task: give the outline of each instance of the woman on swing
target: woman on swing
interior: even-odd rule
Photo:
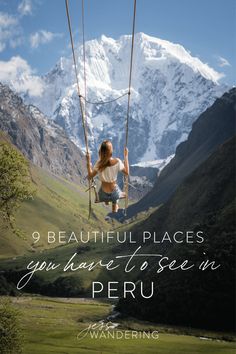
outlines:
[[[128,149],[126,147],[124,150],[124,163],[118,158],[112,157],[113,147],[111,141],[105,139],[102,143],[99,149],[99,158],[93,168],[91,162],[91,156],[89,152],[86,156],[87,160],[88,178],[90,179],[94,177],[98,174],[99,178],[101,182],[101,187],[98,193],[100,203],[104,201],[107,206],[112,201],[112,212],[117,212],[119,208],[118,204],[118,200],[123,197],[124,197],[124,193],[120,190],[117,184],[117,176],[119,172],[123,172],[125,175],[129,175]]]

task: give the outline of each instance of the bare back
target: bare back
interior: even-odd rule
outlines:
[[[116,181],[110,182],[101,181],[102,189],[104,192],[108,193],[112,193],[112,192],[114,189],[116,185]],[[119,160],[116,158],[112,158],[108,161],[110,162],[110,166],[114,166],[119,163]],[[107,168],[109,168],[108,166]]]

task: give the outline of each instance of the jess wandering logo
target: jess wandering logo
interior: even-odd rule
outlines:
[[[102,319],[100,322],[90,324],[85,328],[77,334],[77,341],[81,341],[87,337],[94,339],[131,339],[155,339],[155,340],[159,339],[159,333],[157,330],[153,331],[147,331],[125,330],[118,330],[119,323],[114,323],[110,321],[105,323]]]

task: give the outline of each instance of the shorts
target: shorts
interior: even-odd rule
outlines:
[[[110,193],[104,192],[101,187],[98,192],[99,201],[102,202],[112,202],[112,204],[116,204],[117,202],[121,197],[123,193],[122,192],[118,186],[117,184],[116,186],[112,192]]]

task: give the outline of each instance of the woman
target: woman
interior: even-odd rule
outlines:
[[[99,160],[95,164],[93,169],[91,163],[91,157],[89,152],[86,156],[87,160],[88,177],[91,179],[98,174],[99,178],[101,182],[101,187],[98,193],[99,201],[105,202],[107,205],[111,200],[112,204],[112,211],[117,213],[118,209],[118,201],[123,195],[117,184],[117,176],[119,172],[123,172],[124,174],[129,175],[128,149],[126,147],[124,150],[124,163],[118,158],[112,157],[113,149],[112,143],[108,140],[102,141],[99,151]]]

